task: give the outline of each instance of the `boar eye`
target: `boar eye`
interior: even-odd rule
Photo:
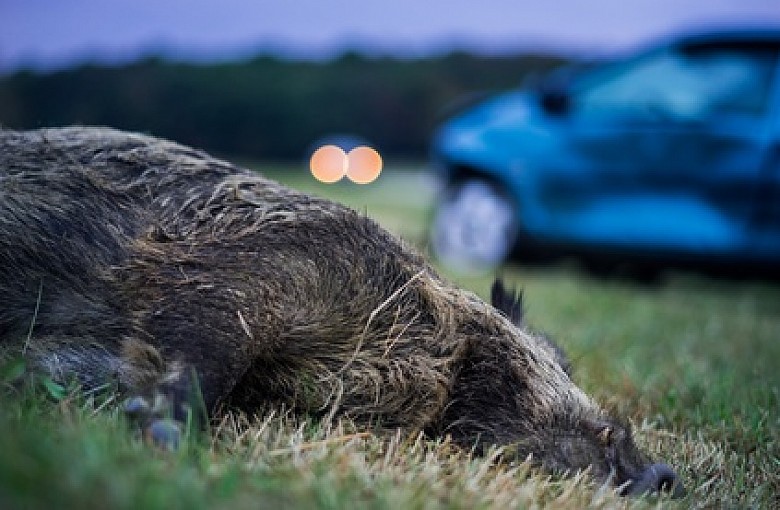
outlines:
[[[598,433],[598,438],[604,446],[609,446],[613,441],[613,436],[614,436],[612,427],[606,426]]]

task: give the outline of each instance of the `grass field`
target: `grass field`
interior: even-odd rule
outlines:
[[[689,495],[681,501],[623,499],[592,486],[586,476],[562,480],[532,471],[526,464],[504,465],[457,450],[444,441],[432,442],[419,437],[380,437],[342,425],[329,430],[271,409],[257,417],[230,415],[209,435],[192,435],[177,453],[158,452],[133,436],[111,400],[104,401],[40,380],[27,389],[6,389],[0,401],[0,509],[31,508],[532,508],[780,508],[780,288],[758,282],[717,281],[689,274],[672,274],[656,287],[592,279],[568,266],[541,268],[507,267],[503,277],[524,289],[528,319],[534,327],[550,333],[568,352],[575,367],[575,380],[590,394],[634,423],[639,443],[656,457],[673,465],[685,481]],[[269,167],[269,174],[294,186],[341,200],[373,217],[412,243],[424,241],[424,219],[434,190],[419,174],[388,170],[374,186],[318,185],[302,172]],[[485,296],[492,276],[449,275],[462,285]],[[0,381],[9,381],[18,367],[10,363]]]

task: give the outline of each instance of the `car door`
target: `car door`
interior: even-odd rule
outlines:
[[[780,56],[774,76],[773,96],[768,109],[768,116],[770,120],[770,125],[766,131],[764,155],[755,212],[751,223],[750,252],[751,258],[761,262],[769,262],[777,268],[780,264]]]
[[[568,207],[559,208],[558,222],[578,240],[623,248],[704,254],[733,255],[748,249],[747,231],[755,212],[765,148],[772,77],[777,64],[777,48],[739,42],[700,41],[694,44],[681,44],[646,53],[633,60],[588,74],[572,86],[567,124],[566,157],[556,162],[567,172],[550,172],[554,190],[556,175],[577,175],[567,191]]]

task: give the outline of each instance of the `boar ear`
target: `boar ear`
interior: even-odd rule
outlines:
[[[491,304],[497,309],[505,314],[510,319],[512,323],[519,327],[523,327],[523,316],[522,293],[519,293],[514,289],[509,290],[505,288],[503,281],[498,277],[494,282],[491,289]]]
[[[497,309],[505,314],[511,321],[517,327],[525,329],[523,312],[522,293],[515,290],[507,290],[502,280],[498,277],[494,282],[491,289],[491,304]],[[572,367],[564,350],[544,334],[534,334],[532,335],[539,344],[549,351],[566,374],[572,377]]]

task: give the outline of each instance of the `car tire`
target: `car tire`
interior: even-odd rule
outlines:
[[[470,179],[455,184],[446,189],[434,212],[431,228],[431,247],[434,254],[444,265],[456,270],[469,272],[489,270],[503,263],[513,252],[518,236],[517,208],[515,202],[502,190],[494,184],[480,179]]]

